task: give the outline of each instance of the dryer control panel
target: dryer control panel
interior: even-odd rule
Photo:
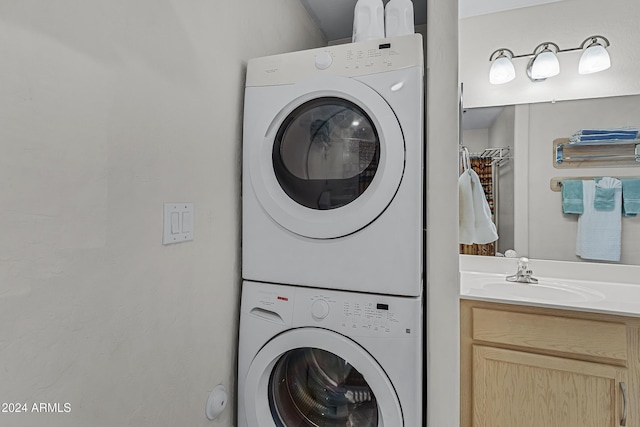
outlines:
[[[424,67],[422,37],[419,33],[400,37],[329,46],[322,48],[308,50],[252,59],[248,62],[246,86],[265,86],[291,84],[328,75],[336,75],[348,77],[354,77],[413,67]]]

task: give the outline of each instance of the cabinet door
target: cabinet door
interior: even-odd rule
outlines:
[[[473,346],[473,427],[616,427],[624,424],[627,409],[623,390],[627,381],[627,369],[608,365],[481,346]]]

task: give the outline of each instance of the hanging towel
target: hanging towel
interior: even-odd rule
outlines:
[[[595,189],[594,206],[595,209],[601,211],[610,211],[614,209],[615,205],[615,197],[616,189],[622,188],[621,180],[609,177],[604,177],[597,181]]]
[[[614,201],[614,208],[610,211],[599,211],[595,209],[594,204],[596,183],[592,180],[585,180],[583,184],[584,213],[578,218],[578,227],[576,243],[576,254],[584,259],[608,261],[620,261],[621,245],[621,188],[615,188]],[[611,185],[617,185],[615,181],[620,181],[612,178]]]
[[[474,212],[471,177],[467,170],[460,175],[458,184],[459,188],[459,243],[466,244],[473,244],[474,234],[475,213]]]
[[[623,210],[624,216],[630,217],[637,216],[640,212],[640,179],[622,179],[622,186]]]
[[[563,213],[568,214],[583,214],[583,186],[581,180],[566,180],[562,182],[562,205]]]
[[[476,172],[471,169],[467,169],[459,178],[459,242],[465,244],[484,244],[496,241],[498,237],[495,225],[492,221],[490,208],[488,204],[479,178]]]

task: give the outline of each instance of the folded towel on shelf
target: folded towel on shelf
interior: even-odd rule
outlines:
[[[563,213],[568,214],[583,214],[583,186],[581,180],[564,180],[562,183],[562,205]]]
[[[577,132],[578,134],[583,135],[594,135],[610,133],[614,132],[619,133],[626,133],[638,135],[639,129],[635,127],[632,127],[627,127],[612,128],[602,129],[583,129]]]
[[[622,128],[600,129],[583,129],[576,132],[570,137],[570,144],[607,141],[608,140],[612,141],[619,140],[633,140],[638,138],[639,132],[637,128],[631,127],[624,127]]]
[[[627,140],[633,140],[637,139],[637,135],[626,134],[618,133],[607,133],[609,134],[591,135],[586,135],[575,137],[570,138],[570,143],[575,144],[575,143],[594,142],[610,141]]]
[[[586,259],[608,261],[620,261],[621,247],[621,206],[622,192],[621,188],[615,188],[614,199],[614,208],[609,211],[600,211],[595,209],[594,204],[596,184],[594,180],[584,180],[583,186],[584,213],[578,218],[578,227],[576,243],[576,254],[582,258]]]
[[[640,179],[622,179],[622,211],[624,216],[633,217],[640,213]]]
[[[484,244],[496,241],[498,237],[495,225],[492,221],[490,208],[488,204],[479,178],[476,172],[472,169],[468,169],[459,176],[459,242],[465,244]]]
[[[615,197],[616,189],[622,188],[621,180],[609,177],[604,177],[596,182],[594,201],[594,209],[601,211],[610,211],[614,209],[615,205]]]

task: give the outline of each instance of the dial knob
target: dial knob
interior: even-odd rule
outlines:
[[[333,59],[333,58],[329,52],[322,52],[315,56],[315,64],[316,68],[320,70],[324,70],[328,68],[332,65]]]
[[[317,300],[312,303],[311,311],[312,317],[317,320],[325,319],[328,315],[330,310],[329,304],[324,300]]]

